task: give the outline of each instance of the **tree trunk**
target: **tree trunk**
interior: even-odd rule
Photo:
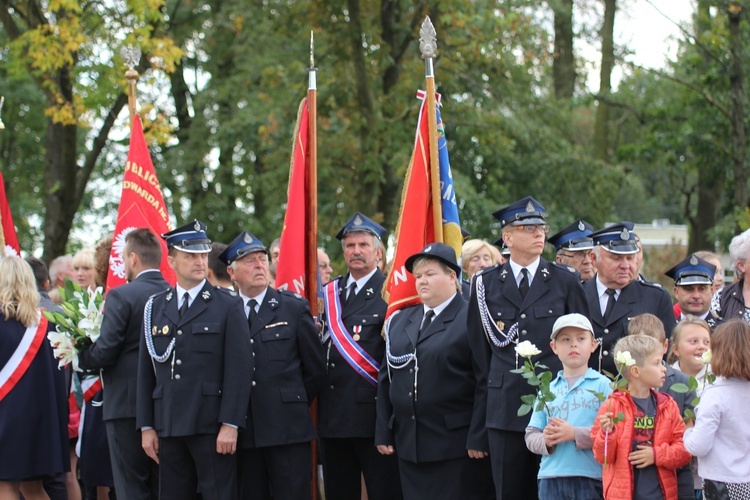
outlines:
[[[614,66],[614,43],[613,39],[616,4],[616,0],[604,0],[605,6],[604,19],[601,32],[602,44],[602,55],[601,62],[599,95],[605,98],[609,96],[611,89],[611,73]],[[594,141],[594,149],[595,157],[603,161],[607,161],[609,153],[608,148],[609,114],[609,105],[603,100],[599,98],[595,118]]]
[[[555,97],[559,99],[571,99],[574,93],[576,76],[573,46],[573,0],[553,0],[552,5],[554,16],[554,33],[555,31],[553,62],[553,76]]]
[[[746,161],[746,142],[744,117],[744,88],[743,67],[741,58],[743,49],[740,28],[741,17],[743,9],[742,4],[733,1],[729,3],[727,11],[728,15],[730,56],[731,60],[730,77],[732,145],[733,156],[734,186],[734,202],[735,208],[744,208],[748,205]]]

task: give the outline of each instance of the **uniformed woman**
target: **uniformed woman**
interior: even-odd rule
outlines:
[[[406,260],[406,269],[416,277],[416,287],[421,303],[395,313],[386,324],[386,356],[379,375],[377,422],[375,441],[380,454],[397,454],[404,498],[482,498],[493,495],[483,485],[492,485],[489,470],[483,476],[479,471],[485,459],[484,415],[474,413],[475,393],[484,389],[477,367],[473,365],[466,324],[467,304],[458,292],[460,271],[453,248],[441,243],[433,243]]]

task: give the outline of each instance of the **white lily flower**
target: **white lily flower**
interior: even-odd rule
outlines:
[[[629,367],[635,365],[636,361],[632,357],[629,351],[621,351],[616,354],[615,359],[617,364],[623,367]]]
[[[59,361],[58,368],[61,368],[69,364],[72,364],[75,371],[81,371],[78,365],[78,355],[71,338],[67,333],[56,331],[49,331],[47,337],[53,349],[53,354]]]
[[[536,355],[541,354],[541,352],[534,344],[529,341],[525,341],[516,345],[515,350],[518,355],[522,357],[530,358]]]

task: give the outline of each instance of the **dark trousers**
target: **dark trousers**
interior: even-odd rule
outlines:
[[[237,460],[238,470],[239,494],[241,500],[303,500],[311,498],[312,462],[311,442],[285,445],[250,449],[238,450]]]
[[[495,486],[497,500],[532,500],[538,498],[537,485],[537,476],[539,469],[539,457],[528,450],[525,443],[523,432],[503,431],[489,428],[488,433],[493,479]]]
[[[197,498],[197,491],[200,491],[202,500],[238,500],[236,455],[221,455],[216,452],[216,434],[179,437],[167,437],[159,439],[160,479],[160,500],[187,500]]]
[[[146,455],[141,444],[141,433],[136,428],[136,421],[134,417],[105,421],[114,480],[115,490],[120,498],[131,500],[149,500],[158,498],[158,465]]]
[[[479,462],[467,456],[460,458],[440,461],[416,463],[400,459],[398,460],[401,483],[403,494],[405,500],[431,499],[480,500],[486,500],[486,488],[482,488],[481,484],[476,484],[471,481],[476,478],[475,469]]]
[[[321,439],[323,455],[326,500],[349,500],[361,498],[361,482],[360,475],[364,475],[367,492],[369,500],[398,500],[402,498],[398,468],[398,464],[395,455],[385,456],[378,453],[374,445],[373,438],[355,438],[333,439]]]

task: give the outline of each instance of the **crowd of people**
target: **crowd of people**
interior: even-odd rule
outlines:
[[[538,201],[528,196],[497,211],[503,238],[493,243],[467,238],[460,263],[452,246],[433,242],[406,260],[405,269],[414,277],[419,303],[386,317],[383,226],[357,212],[338,231],[347,272],[336,278],[324,249],[317,250],[324,310],[314,318],[304,297],[273,287],[279,251],[278,239],[268,246],[247,230],[227,243],[210,242],[207,226],[198,220],[159,236],[144,227],[127,233],[123,255],[127,284],[109,290],[99,339],[77,355],[81,371],[60,370],[45,335],[56,328],[39,311],[60,309],[56,288],[69,276],[84,289],[104,285],[111,240],[51,262],[50,273],[39,259],[2,258],[0,268],[0,499],[70,498],[171,499],[310,499],[314,457],[322,467],[322,496],[328,500],[457,499],[750,499],[750,430],[741,417],[750,400],[750,306],[750,284],[744,284],[750,256],[750,230],[735,237],[729,248],[736,281],[724,287],[719,257],[710,252],[692,253],[664,273],[674,280],[675,305],[667,291],[641,274],[643,250],[632,223],[621,221],[598,230],[580,219],[548,238],[547,213]],[[166,260],[177,282],[170,287],[159,270],[163,258],[161,236],[168,249]],[[555,247],[555,261],[542,258],[547,242]],[[523,367],[533,361],[535,385]]]

